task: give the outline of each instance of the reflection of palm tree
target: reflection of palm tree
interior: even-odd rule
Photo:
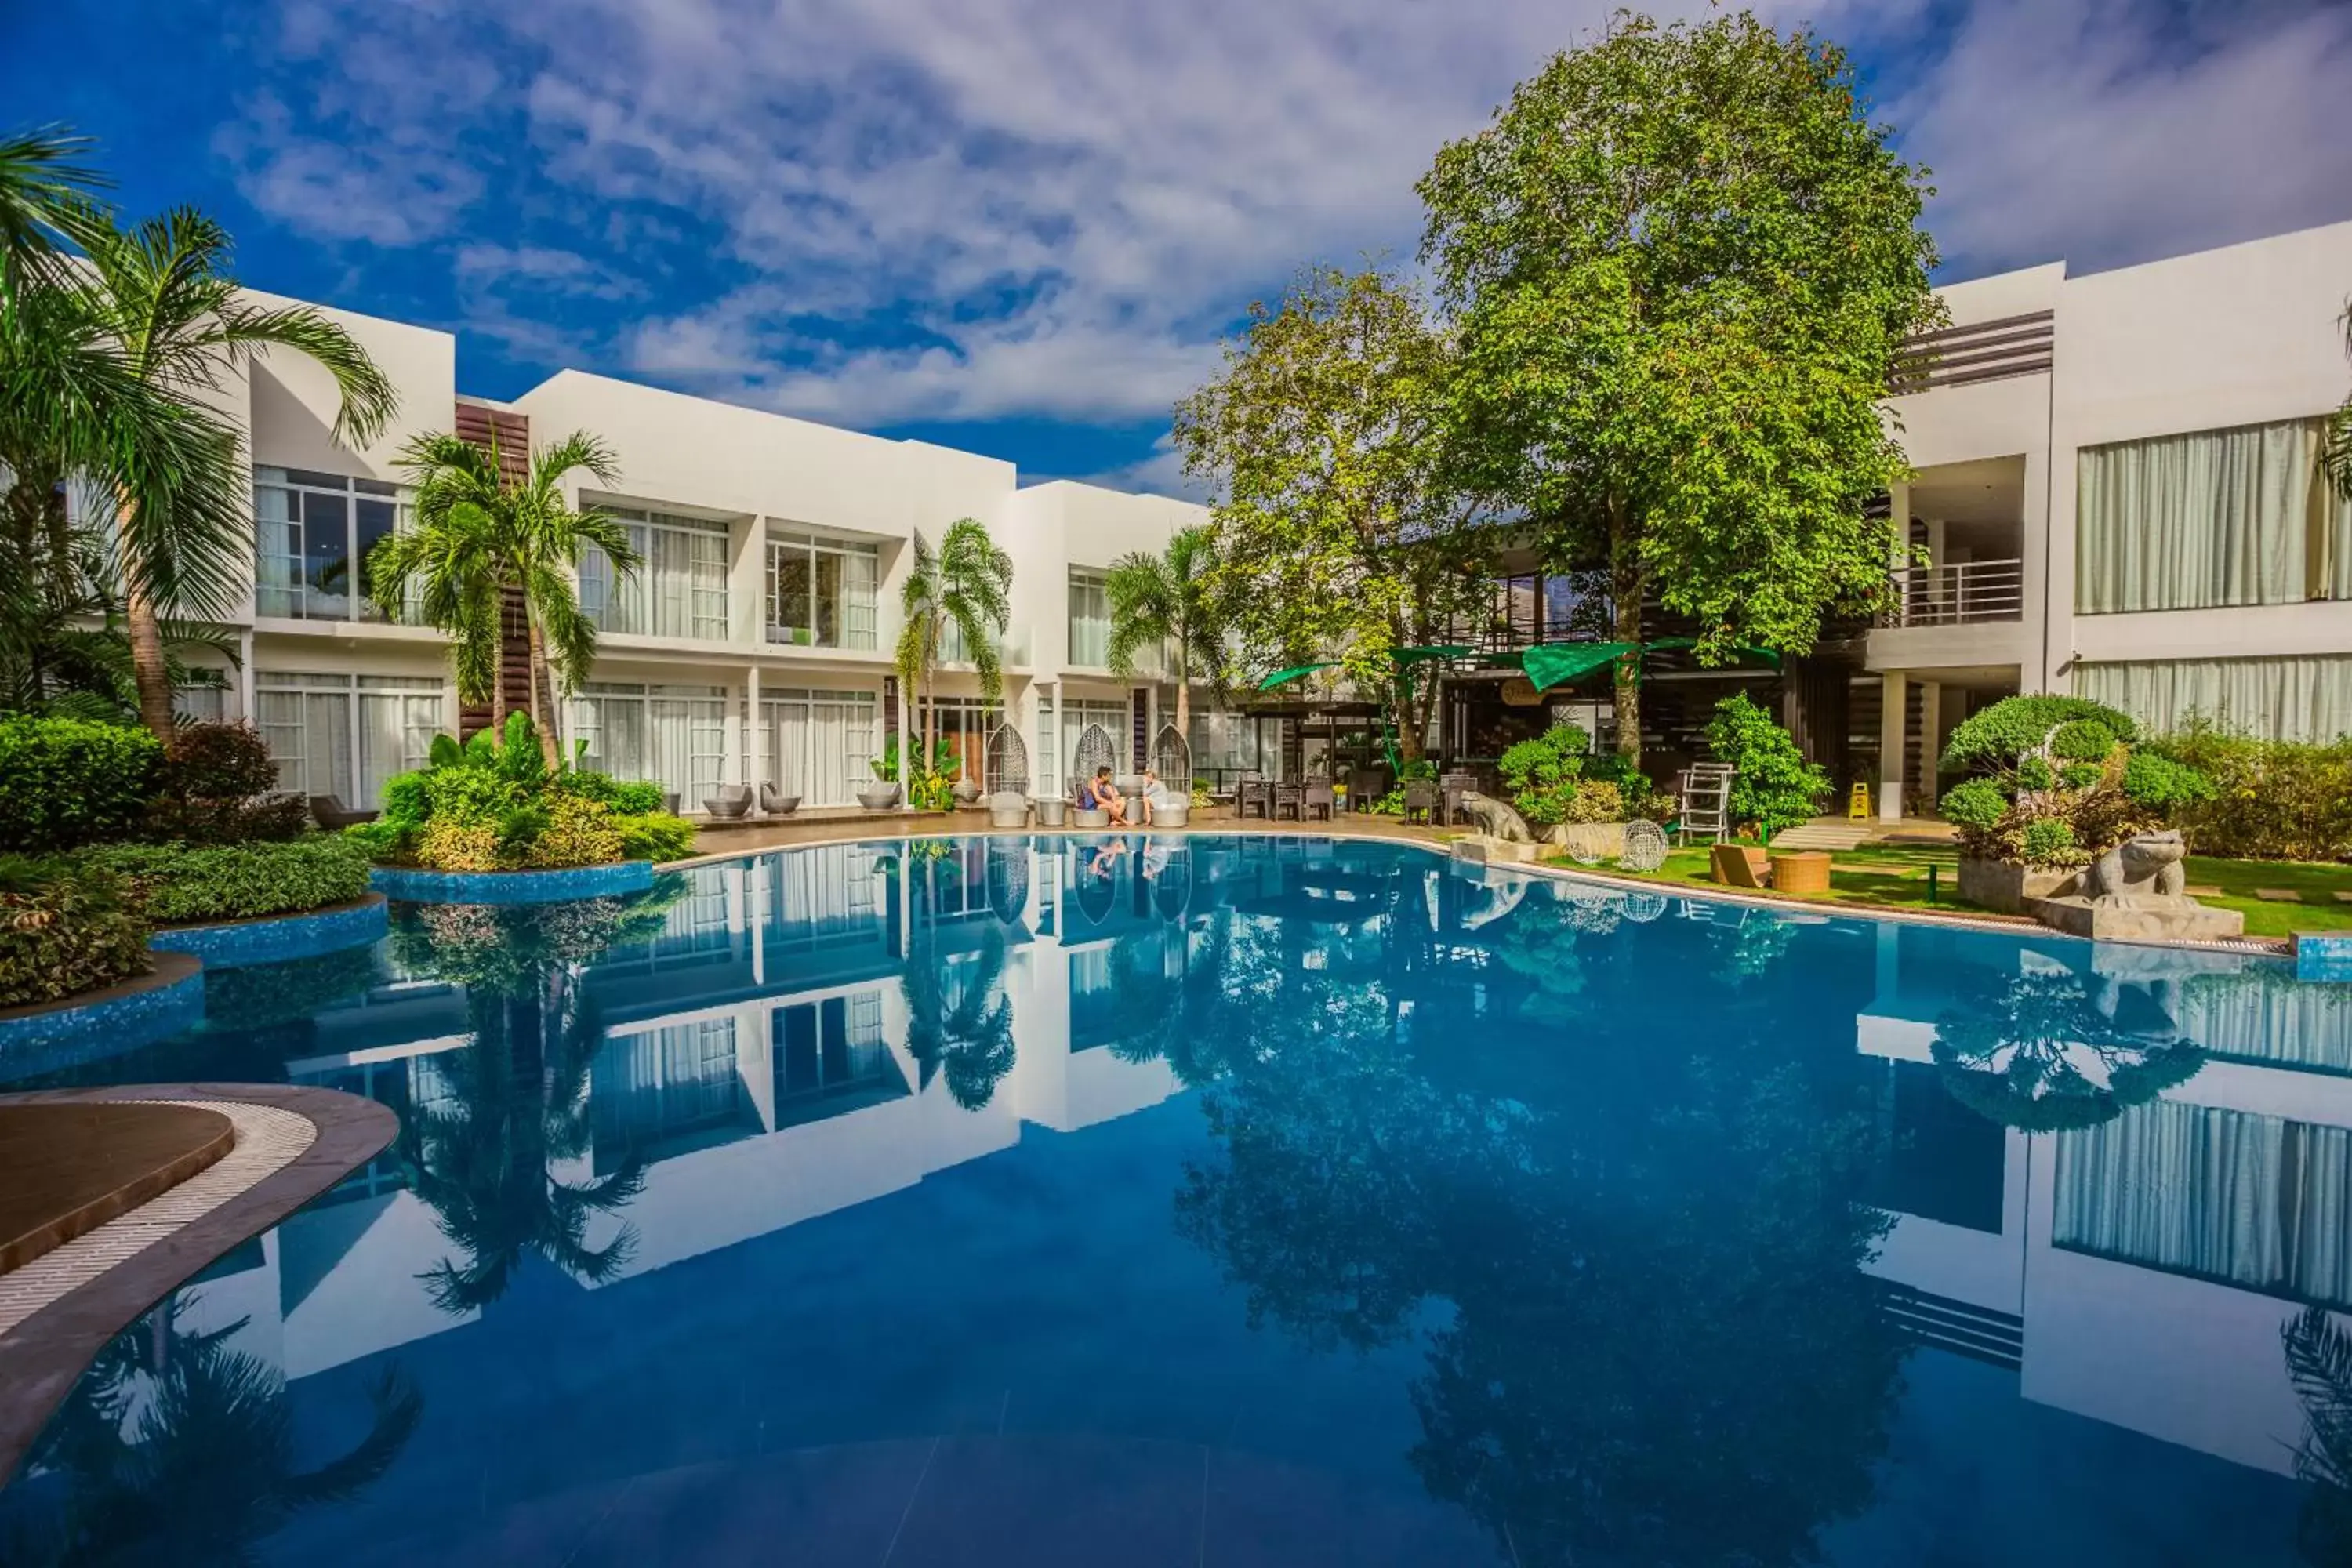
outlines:
[[[432,1059],[449,1090],[407,1117],[399,1147],[412,1189],[435,1210],[442,1234],[466,1254],[464,1262],[445,1258],[424,1276],[436,1305],[452,1313],[480,1310],[504,1294],[523,1258],[535,1256],[591,1284],[614,1278],[632,1255],[635,1235],[626,1225],[603,1247],[586,1244],[593,1216],[615,1213],[640,1194],[645,1171],[634,1152],[607,1175],[577,1184],[554,1178],[550,1163],[581,1159],[592,1146],[585,1085],[603,1030],[577,986],[577,970],[616,942],[652,935],[674,896],[647,899],[516,909],[443,906],[405,912],[394,933],[394,955],[404,967],[464,984],[474,1032],[467,1047]]]
[[[2352,1338],[2325,1310],[2312,1306],[2284,1325],[2282,1331],[2287,1368],[2305,1414],[2305,1430],[2295,1454],[2296,1476],[2309,1487],[2298,1527],[2298,1546],[2306,1560],[2319,1565],[2352,1563]]]
[[[373,1415],[367,1433],[346,1453],[310,1470],[296,1468],[293,1416],[281,1375],[265,1363],[226,1346],[247,1320],[207,1333],[182,1331],[176,1314],[194,1299],[184,1291],[108,1344],[45,1432],[27,1469],[60,1468],[74,1478],[52,1538],[24,1553],[24,1560],[62,1564],[142,1562],[201,1564],[249,1563],[256,1546],[302,1510],[350,1498],[383,1474],[411,1438],[422,1416],[423,1399],[394,1370],[368,1388]]]
[[[2178,1037],[2127,1029],[2095,1000],[2084,976],[2071,969],[2036,968],[2010,978],[1999,994],[1948,1012],[1939,1018],[1931,1050],[1948,1093],[1987,1119],[2031,1131],[2095,1126],[2194,1076],[2203,1064],[2203,1051]]]
[[[927,1087],[935,1074],[944,1075],[950,1097],[966,1110],[985,1108],[1015,1058],[1011,1006],[1001,985],[1008,951],[1000,929],[982,926],[976,952],[951,963],[939,950],[934,925],[919,920],[901,985],[909,1016],[908,1050],[919,1065],[920,1086]]]

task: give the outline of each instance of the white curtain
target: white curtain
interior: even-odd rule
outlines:
[[[2352,1302],[2352,1132],[2244,1113],[2160,1100],[2138,1107],[2101,1126],[2058,1135],[2053,1242],[2062,1247],[2341,1308]]]
[[[2227,729],[2270,738],[2326,742],[2352,731],[2352,654],[2260,658],[2186,660],[2077,665],[2074,678],[2075,694],[2122,709],[2153,731],[2174,731],[2193,712]]]
[[[761,701],[768,752],[765,776],[785,793],[801,795],[804,805],[825,806],[853,804],[856,790],[871,782],[877,700],[872,693],[820,690],[812,692],[789,691]]]
[[[2194,975],[2180,984],[2171,1010],[2183,1037],[2218,1055],[2291,1064],[2352,1075],[2352,988],[2297,982],[2285,964],[2264,963],[2242,973]]]
[[[2288,603],[2352,595],[2352,510],[2330,490],[2317,468],[2321,426],[2313,420],[2298,420],[2086,447],[2079,453],[2076,546],[2076,610],[2092,613]]]

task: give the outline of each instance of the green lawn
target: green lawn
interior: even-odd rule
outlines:
[[[2221,893],[2200,895],[2204,904],[2242,911],[2248,935],[2284,936],[2295,932],[2352,930],[2352,902],[2337,901],[2336,892],[2352,892],[2352,865],[2234,860],[2191,857],[2187,863],[2187,879],[2191,886],[2219,888]],[[1933,908],[1974,910],[1957,896],[1958,850],[1950,846],[1870,845],[1834,854],[1829,895],[1802,897],[1792,901],[1917,909],[1930,908],[1928,868],[1937,870]],[[1648,879],[1712,886],[1708,851],[1704,846],[1672,849],[1665,864]],[[2294,904],[2257,898],[2256,889],[2292,889],[2301,896]],[[1574,869],[1573,862],[1555,859],[1551,863]]]

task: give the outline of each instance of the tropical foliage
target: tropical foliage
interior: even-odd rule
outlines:
[[[1511,804],[1530,826],[1540,829],[1556,825],[1622,820],[1625,801],[1617,784],[1608,779],[1583,777],[1591,748],[1591,736],[1580,726],[1560,722],[1536,738],[1508,747],[1497,763],[1504,784],[1511,793]]]
[[[1927,278],[1937,254],[1918,221],[1927,190],[1867,113],[1847,58],[1832,43],[1737,12],[1672,26],[1621,12],[1593,45],[1559,55],[1514,91],[1489,128],[1444,147],[1419,187],[1429,215],[1423,251],[1460,324],[1453,413],[1467,472],[1526,515],[1558,568],[1606,568],[1619,640],[1640,642],[1645,598],[1696,621],[1700,658],[1724,660],[1742,643],[1801,653],[1812,646],[1823,612],[1864,604],[1883,592],[1895,536],[1864,504],[1908,472],[1878,407],[1900,344],[1939,319]],[[1639,756],[1639,673],[1621,664],[1615,691],[1619,749]]]
[[[2137,730],[2127,715],[2085,699],[2040,694],[2004,699],[1962,721],[1950,732],[1940,771],[1974,773],[1944,795],[1938,809],[1958,830],[1965,852],[1978,857],[2050,869],[2084,865],[2126,837],[2192,812],[2215,795],[2211,780],[2200,771],[2173,759],[2136,750]]]
[[[2212,783],[2209,795],[2179,801],[2167,808],[2203,855],[2308,861],[2352,861],[2352,735],[2315,743],[2234,733],[2194,720],[2171,734],[2151,737],[2131,752],[2132,768],[2162,759],[2193,770]]]
[[[1783,827],[1808,821],[1821,807],[1832,788],[1825,769],[1806,761],[1792,737],[1743,691],[1718,701],[1706,731],[1709,755],[1735,769],[1728,805],[1735,824],[1755,824],[1766,843]]]
[[[152,966],[147,945],[152,928],[134,886],[109,870],[63,861],[0,855],[0,1007],[54,1002],[144,973]]]
[[[49,850],[98,840],[126,837],[134,831],[162,769],[164,750],[151,733],[129,727],[70,718],[0,715],[0,848]]]
[[[594,508],[574,509],[562,488],[572,474],[584,471],[608,489],[618,481],[617,462],[606,443],[583,430],[532,452],[522,481],[508,483],[496,435],[487,447],[448,432],[418,436],[403,447],[400,461],[415,486],[415,527],[380,539],[368,559],[373,595],[386,619],[416,619],[450,636],[453,665],[461,700],[489,704],[495,728],[510,710],[502,652],[504,609],[510,596],[522,605],[529,654],[525,711],[550,768],[557,763],[554,703],[585,680],[596,657],[597,626],[579,603],[576,584],[581,564],[592,550],[603,552],[617,580],[643,564],[625,526]]]
[[[288,840],[191,846],[178,842],[95,846],[78,856],[79,863],[126,877],[142,902],[146,915],[158,924],[203,923],[310,910],[360,899],[369,891],[369,858],[362,846],[339,836],[313,832]]]
[[[1375,268],[1355,273],[1309,267],[1276,306],[1253,303],[1244,334],[1227,346],[1223,374],[1177,405],[1173,435],[1190,474],[1222,493],[1213,510],[1209,584],[1215,617],[1238,638],[1242,663],[1263,671],[1334,662],[1391,712],[1404,760],[1419,758],[1436,700],[1437,681],[1403,674],[1398,650],[1446,644],[1457,619],[1484,606],[1488,537],[1472,525],[1486,514],[1486,498],[1459,485],[1446,458],[1454,345],[1409,282]]]
[[[1136,673],[1136,655],[1148,649],[1166,653],[1168,675],[1175,686],[1174,724],[1180,734],[1190,735],[1190,685],[1198,679],[1223,691],[1225,682],[1227,625],[1213,588],[1215,534],[1210,527],[1195,525],[1177,531],[1160,552],[1132,552],[1112,565],[1104,584],[1110,612],[1108,668],[1124,679]]]
[[[895,667],[902,688],[924,714],[923,753],[934,759],[932,766],[918,774],[912,796],[918,805],[939,795],[948,779],[938,763],[937,717],[930,701],[935,675],[953,646],[974,667],[984,700],[993,702],[1001,694],[1002,658],[998,641],[1009,622],[1013,562],[979,521],[967,517],[950,524],[935,551],[919,528],[913,532],[911,567],[902,590],[903,626],[895,649]]]
[[[542,748],[532,743],[530,721],[520,711],[509,714],[503,735],[485,730],[462,746],[447,735],[435,738],[428,767],[394,776],[384,784],[383,812],[376,821],[347,829],[345,834],[378,859],[446,870],[478,871],[546,868],[610,863],[646,851],[646,858],[677,858],[690,851],[694,829],[684,820],[659,811],[660,791],[655,784],[616,781],[592,770],[547,763]]]

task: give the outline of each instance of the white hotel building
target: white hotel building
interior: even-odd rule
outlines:
[[[2070,277],[2062,262],[1953,285],[1941,290],[1955,326],[1937,337],[1921,384],[1888,403],[1916,477],[1892,501],[1934,564],[1908,574],[1900,612],[1867,634],[1862,708],[1877,710],[1878,811],[1887,817],[1925,789],[1920,761],[1971,707],[2015,691],[2074,693],[2109,702],[2161,729],[2196,712],[2232,728],[2311,741],[2352,732],[2352,507],[2330,492],[2315,467],[2322,421],[2352,387],[2341,316],[2352,293],[2352,222],[2087,276]]]
[[[400,523],[400,447],[421,432],[498,433],[506,451],[584,428],[615,449],[621,478],[609,492],[583,472],[571,477],[573,498],[631,521],[647,563],[617,587],[593,559],[583,572],[582,595],[604,632],[593,679],[562,714],[566,741],[586,740],[592,763],[675,789],[690,813],[721,783],[772,781],[813,806],[848,805],[898,719],[891,657],[917,530],[935,543],[953,521],[978,518],[1014,563],[1002,704],[984,708],[971,667],[951,661],[938,681],[940,730],[975,757],[988,730],[1007,715],[1027,738],[1034,778],[1055,778],[1088,722],[1139,751],[1158,732],[1159,683],[1115,679],[1108,668],[1104,570],[1129,550],[1158,551],[1174,531],[1206,515],[1189,502],[1063,481],[1020,487],[1013,464],[917,441],[887,439],[566,370],[508,405],[463,396],[456,385],[456,340],[447,332],[331,310],[399,387],[400,413],[374,444],[349,451],[328,438],[337,405],[331,379],[315,363],[286,354],[264,358],[224,395],[254,462],[257,547],[255,591],[237,619],[242,656],[221,708],[255,720],[285,768],[287,787],[373,804],[385,777],[423,763],[433,734],[457,729],[461,713],[439,634],[381,621],[354,580],[373,542]]]
[[[618,452],[618,485],[574,495],[633,520],[648,564],[617,588],[592,563],[582,587],[605,634],[593,680],[562,715],[566,734],[612,772],[660,780],[692,812],[719,784],[774,782],[812,806],[846,805],[900,714],[889,662],[913,534],[977,517],[1015,563],[1001,714],[1021,729],[1040,785],[1067,775],[1077,734],[1098,722],[1139,759],[1160,725],[1161,682],[1116,679],[1106,667],[1105,568],[1206,515],[1194,504],[1063,481],[1022,488],[1013,464],[920,442],[886,439],[566,370],[507,405],[461,395],[450,333],[333,310],[401,388],[401,414],[375,444],[354,453],[328,439],[335,405],[326,374],[299,358],[267,358],[226,395],[256,465],[257,586],[239,621],[244,654],[224,708],[256,720],[299,790],[365,801],[460,718],[438,635],[379,621],[351,579],[373,540],[398,523],[397,448],[424,430],[501,431],[505,446],[593,430]],[[2072,691],[2117,703],[2161,728],[2192,712],[2265,733],[2326,740],[2352,730],[2352,510],[2315,476],[2319,423],[2352,384],[2337,318],[2352,290],[2352,223],[2084,277],[2057,263],[1946,287],[1951,319],[1887,406],[1917,472],[1890,500],[1933,564],[1906,571],[1900,609],[1848,647],[1792,667],[1784,693],[1791,729],[1835,773],[1876,781],[1882,816],[1929,801],[1940,740],[1971,708],[2015,691]],[[1278,725],[1195,721],[1195,764],[1281,766]],[[995,721],[967,664],[940,679],[940,731],[974,748]]]

